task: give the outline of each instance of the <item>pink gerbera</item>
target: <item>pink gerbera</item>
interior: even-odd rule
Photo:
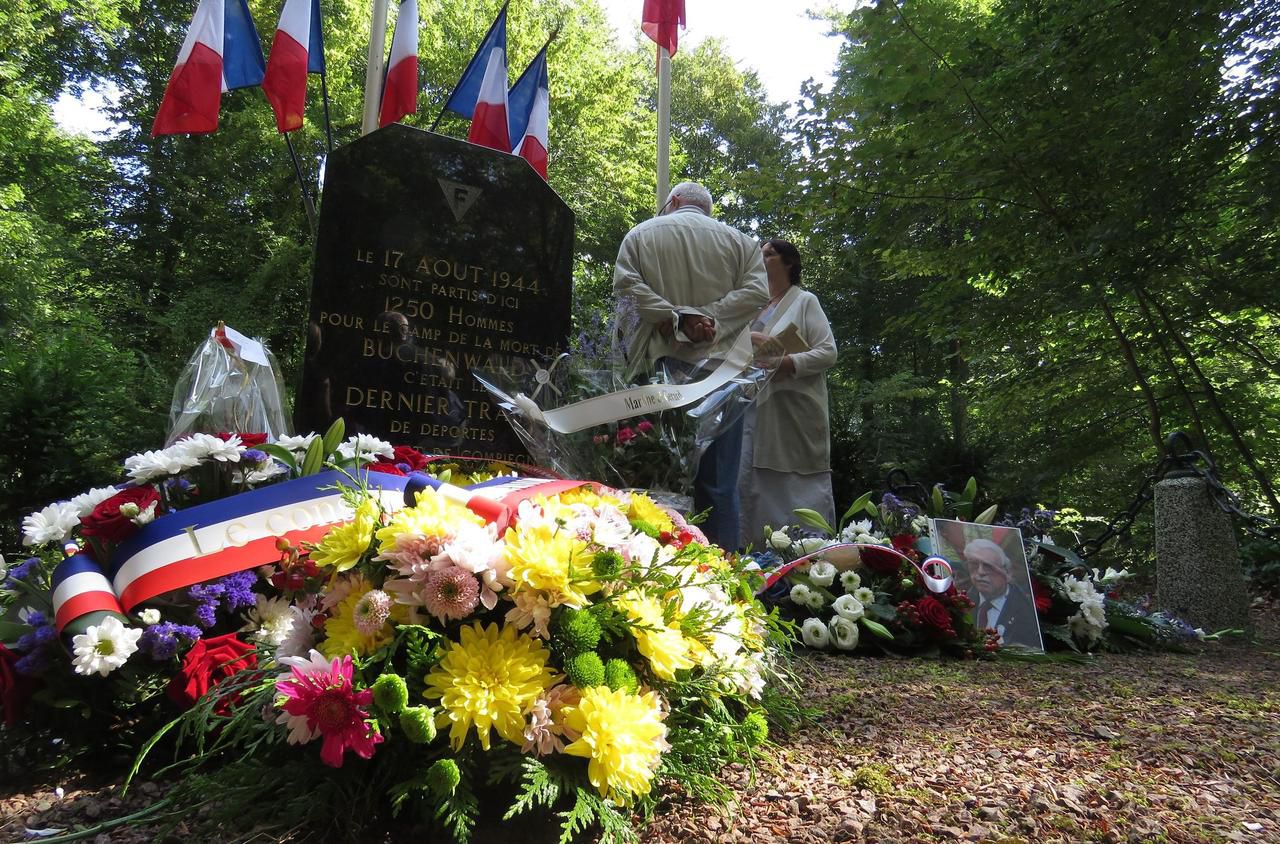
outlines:
[[[466,618],[474,611],[479,601],[480,593],[479,583],[474,575],[465,569],[457,566],[431,572],[423,588],[423,603],[429,613],[442,621]]]
[[[309,658],[287,657],[280,660],[291,667],[290,673],[279,677],[276,682],[276,690],[286,699],[279,705],[284,714],[281,720],[290,727],[290,742],[308,741],[322,735],[321,760],[328,766],[341,768],[346,750],[350,749],[363,759],[371,758],[375,746],[383,741],[383,737],[369,722],[369,715],[363,708],[372,703],[372,690],[355,691],[352,683],[353,663],[349,654],[328,662],[319,652],[312,650]]]

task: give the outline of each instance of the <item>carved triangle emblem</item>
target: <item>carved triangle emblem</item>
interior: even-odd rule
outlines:
[[[477,200],[482,192],[481,188],[466,185],[441,178],[438,181],[442,189],[446,201],[455,216],[456,220],[460,222],[462,218]]]

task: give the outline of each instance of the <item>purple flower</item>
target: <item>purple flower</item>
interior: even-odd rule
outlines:
[[[46,649],[39,649],[25,655],[14,663],[14,667],[17,672],[27,676],[37,676],[45,672],[50,664]]]
[[[255,449],[246,449],[242,454],[242,460],[252,464],[259,464],[267,459],[267,455],[262,451]]]
[[[40,559],[36,557],[31,557],[9,569],[7,579],[10,580],[25,580],[40,564]]]
[[[148,653],[155,661],[167,661],[175,656],[180,643],[178,639],[185,639],[188,643],[196,641],[201,635],[201,629],[188,625],[179,625],[172,622],[162,622],[146,628],[138,642],[139,649]]]
[[[32,610],[27,614],[26,623],[33,627],[37,628],[45,626],[49,624],[48,620],[43,612],[38,610]]]
[[[256,606],[256,596],[252,589],[257,581],[257,573],[250,570],[230,575],[222,580],[223,590],[223,608],[229,612]]]

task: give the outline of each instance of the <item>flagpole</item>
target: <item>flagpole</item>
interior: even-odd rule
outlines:
[[[329,98],[327,90],[327,73],[321,73],[322,97],[324,111],[325,127],[327,142],[327,152],[332,153],[333,147],[332,130],[330,117]]]
[[[656,187],[657,201],[656,206],[659,211],[665,206],[670,188],[669,160],[671,81],[671,55],[665,47],[658,46],[658,116],[657,139],[657,183]]]
[[[362,125],[362,135],[366,135],[377,129],[385,62],[387,12],[388,6],[387,0],[373,0],[373,7],[366,75],[363,118]]]
[[[299,159],[289,133],[282,133],[291,156],[302,197],[305,212],[307,216],[311,231],[314,232],[316,227],[316,210],[312,199],[305,183],[301,168]]]

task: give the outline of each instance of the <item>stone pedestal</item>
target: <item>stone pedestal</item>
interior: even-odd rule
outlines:
[[[1209,495],[1207,483],[1198,476],[1163,480],[1157,483],[1154,496],[1157,567],[1157,606],[1210,633],[1229,628],[1249,629],[1248,597],[1231,518],[1216,506]]]

